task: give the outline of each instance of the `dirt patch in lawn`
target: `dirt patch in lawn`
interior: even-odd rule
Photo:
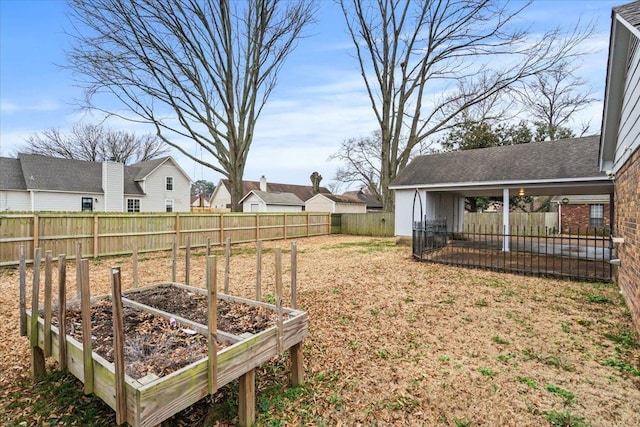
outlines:
[[[396,246],[394,239],[340,236],[298,239],[298,306],[309,313],[311,335],[304,342],[305,386],[287,389],[288,360],[286,354],[259,368],[257,375],[257,425],[409,425],[478,426],[513,425],[534,426],[563,425],[620,426],[640,425],[640,349],[628,310],[615,285],[563,281],[413,262],[410,248]],[[15,270],[0,271],[0,425],[40,425],[61,421],[79,424],[77,409],[53,405],[39,411],[34,403],[48,398],[41,388],[30,386],[28,340],[18,334],[18,276]],[[236,388],[233,384],[163,424],[168,425],[235,425]],[[232,246],[230,294],[248,298],[255,296],[255,257],[254,244]],[[123,288],[132,288],[132,260],[125,257],[92,261],[90,268],[92,295],[109,293],[110,267],[117,265],[123,270]],[[153,253],[140,256],[141,285],[165,282],[171,277],[170,253]],[[275,292],[273,248],[282,247],[287,255],[290,242],[263,242],[262,294],[267,301]],[[205,257],[196,249],[191,255],[191,286],[205,286]],[[75,295],[74,263],[69,261],[69,300]],[[288,257],[283,255],[285,289],[290,281]],[[114,423],[106,415],[98,415],[94,426]],[[184,277],[184,259],[179,261],[178,282]],[[224,266],[218,262],[218,277],[224,277]]]

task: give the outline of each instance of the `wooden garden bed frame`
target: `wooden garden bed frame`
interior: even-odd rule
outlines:
[[[51,256],[48,252],[45,282],[45,306],[38,306],[39,280],[39,261],[34,264],[34,281],[31,310],[25,309],[26,321],[26,334],[31,344],[32,377],[38,378],[45,370],[45,357],[54,357],[62,370],[66,369],[83,382],[85,394],[93,393],[115,410],[118,425],[126,422],[135,427],[155,426],[234,380],[239,378],[239,421],[241,425],[251,425],[255,420],[255,368],[286,350],[290,352],[291,386],[297,386],[303,382],[303,361],[302,342],[308,334],[308,316],[306,312],[282,306],[282,290],[281,275],[276,274],[276,305],[223,294],[174,282],[167,282],[129,290],[119,298],[112,295],[120,296],[119,273],[117,268],[117,284],[112,294],[88,298],[88,261],[83,259],[81,267],[87,271],[81,276],[82,300],[66,304],[65,299],[65,261],[59,257],[59,300],[64,307],[81,305],[84,316],[88,316],[90,302],[109,297],[114,303],[114,343],[116,359],[113,364],[91,350],[91,340],[81,342],[66,334],[61,336],[59,328],[51,324]],[[124,374],[123,362],[118,363],[123,345],[118,346],[119,335],[117,300],[121,306],[129,306],[167,318],[174,318],[180,323],[193,329],[209,338],[209,356],[162,377],[150,375],[136,380]],[[276,325],[256,334],[246,333],[238,336],[218,330],[216,334],[210,334],[207,326],[131,300],[125,297],[131,293],[170,286],[209,296],[209,320],[215,324],[212,314],[216,312],[217,299],[266,308],[276,312]],[[217,352],[213,351],[216,340],[230,345]],[[64,311],[57,307],[60,325],[64,324]],[[215,289],[215,272],[212,283],[207,279],[208,289]],[[276,270],[279,271],[280,253],[276,250]],[[43,311],[43,316],[32,317],[39,310]],[[90,332],[83,331],[83,336],[91,336]]]

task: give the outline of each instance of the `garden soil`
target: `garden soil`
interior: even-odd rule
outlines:
[[[260,367],[257,373],[257,425],[261,425],[536,426],[561,425],[640,426],[640,350],[627,308],[615,285],[561,281],[414,262],[409,247],[394,245],[396,240],[338,235],[297,239],[298,308],[309,312],[309,336],[304,342],[305,385],[287,389],[288,359],[286,354]],[[0,425],[59,425],[60,413],[34,414],[31,409],[40,397],[29,376],[29,340],[19,335],[19,271],[10,268],[0,271]],[[162,424],[166,425],[233,425],[238,421],[233,411],[218,410],[220,406],[237,406],[237,392],[233,384]],[[253,244],[232,245],[229,293],[246,298],[255,298],[256,265],[255,248]],[[90,261],[91,295],[110,293],[110,267],[121,266],[124,290],[133,287],[131,257],[116,257]],[[274,247],[283,249],[285,290],[290,282],[289,241],[263,242],[262,299],[271,300],[275,291]],[[143,286],[171,280],[171,253],[159,252],[140,255],[140,282]],[[205,287],[205,258],[201,249],[192,251],[190,285]],[[74,261],[68,261],[68,301],[76,294]],[[218,292],[223,290],[224,266],[223,249],[217,248]],[[96,425],[108,425],[115,420],[111,410],[102,410]],[[184,258],[178,259],[178,282],[184,278]],[[27,296],[32,282],[32,269],[28,269]],[[285,306],[291,296],[285,291]],[[49,360],[48,370],[57,366]]]

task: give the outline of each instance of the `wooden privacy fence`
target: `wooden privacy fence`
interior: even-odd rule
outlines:
[[[252,213],[120,213],[102,212],[81,213],[0,214],[0,266],[19,265],[20,246],[25,246],[26,254],[34,254],[34,248],[40,247],[43,253],[50,250],[55,254],[76,254],[75,243],[82,244],[82,256],[90,257],[131,254],[134,247],[140,252],[145,252],[171,249],[174,239],[180,247],[185,247],[188,237],[192,247],[205,247],[209,237],[212,245],[223,245],[228,237],[233,244],[263,240],[273,240],[304,237],[330,234],[331,222],[330,214],[322,212]]]
[[[542,234],[558,231],[558,216],[557,212],[536,212],[532,213],[522,212],[511,212],[509,215],[509,224],[512,229],[535,230],[539,229]],[[464,232],[483,230],[486,229],[502,230],[503,224],[503,214],[491,212],[464,212]]]
[[[333,222],[332,232],[351,235],[358,235],[382,237],[392,237],[395,235],[394,224],[394,213],[380,212],[374,213],[354,213],[332,214]]]

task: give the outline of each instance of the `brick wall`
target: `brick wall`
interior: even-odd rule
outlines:
[[[615,223],[614,236],[624,238],[624,243],[616,245],[618,258],[622,261],[617,273],[617,282],[631,311],[636,328],[640,334],[640,150],[637,150],[616,175],[614,206],[615,204]]]
[[[563,233],[567,233],[571,230],[587,230],[590,226],[590,204],[563,204],[561,207],[561,224]],[[610,208],[609,203],[603,204],[604,218],[605,227],[610,224]]]

